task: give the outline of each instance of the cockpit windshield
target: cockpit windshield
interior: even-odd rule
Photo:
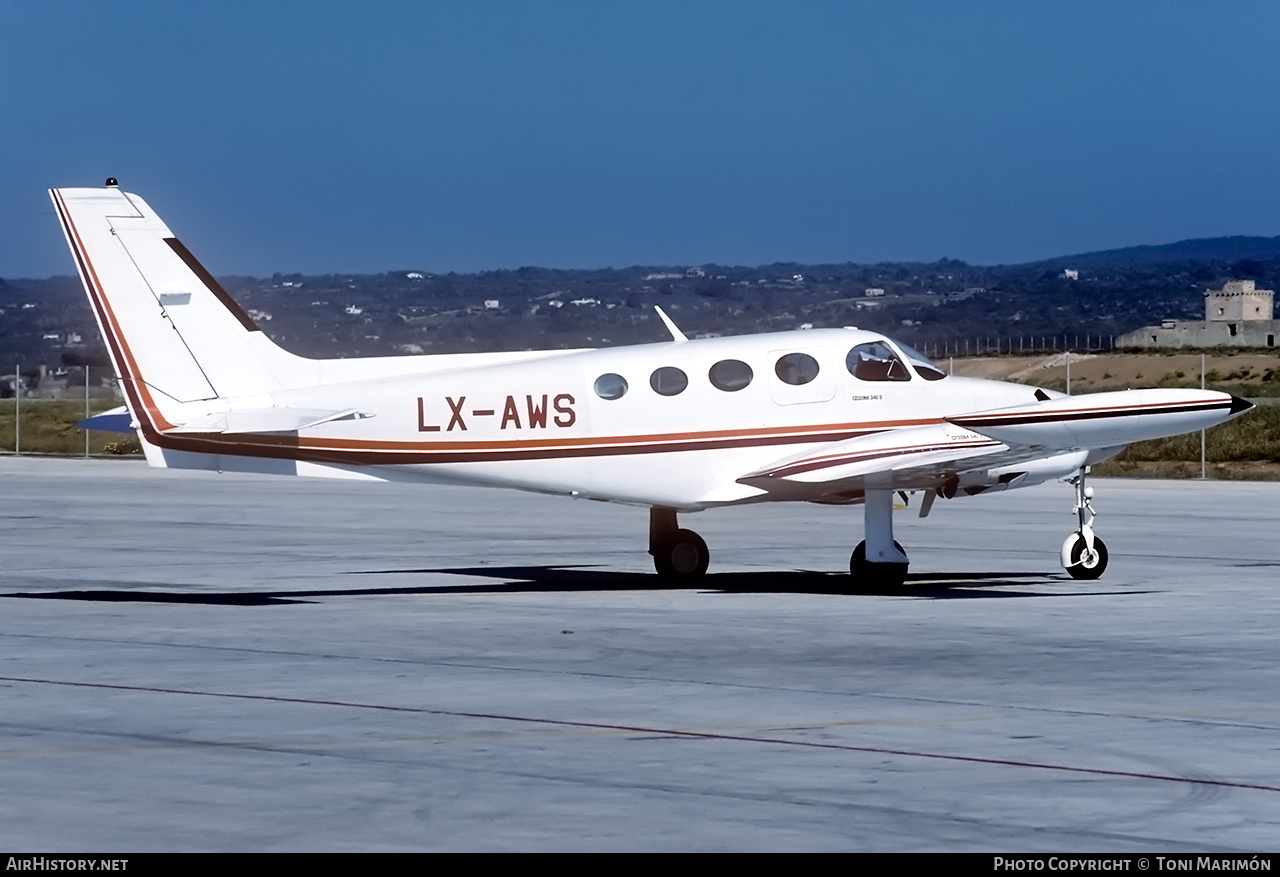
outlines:
[[[948,376],[939,367],[918,351],[907,345],[900,342],[895,342],[901,352],[905,355],[916,372],[925,380],[934,381],[943,379]]]

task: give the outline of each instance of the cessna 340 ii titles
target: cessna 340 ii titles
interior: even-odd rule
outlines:
[[[1154,389],[1072,396],[1016,384],[949,376],[913,349],[873,332],[847,328],[690,340],[661,312],[672,341],[614,348],[317,360],[296,356],[274,345],[140,197],[122,191],[112,178],[103,189],[51,189],[52,199],[114,365],[132,422],[151,466],[379,480],[469,483],[631,504],[649,508],[649,549],[661,576],[692,581],[706,572],[709,556],[704,540],[677,524],[677,514],[742,503],[793,501],[864,505],[865,539],[851,554],[852,588],[902,584],[908,559],[893,537],[894,494],[920,491],[922,518],[936,500],[1063,479],[1075,484],[1077,526],[1062,546],[1062,564],[1074,578],[1096,579],[1107,566],[1107,549],[1094,531],[1088,468],[1134,441],[1181,434],[1218,424],[1251,408],[1249,402],[1218,392]]]

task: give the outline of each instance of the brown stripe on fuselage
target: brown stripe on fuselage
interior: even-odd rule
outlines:
[[[376,448],[377,443],[354,443],[343,449],[301,442],[296,436],[272,436],[236,434],[213,436],[161,436],[160,446],[201,453],[294,459],[316,462],[359,464],[434,464],[634,455],[835,441],[856,437],[860,431],[822,434],[760,436],[715,440],[693,439],[686,441],[643,444],[601,444],[576,446],[530,447],[518,442],[510,442],[491,450],[425,450],[406,443],[398,449],[393,447]],[[447,447],[447,443],[438,443],[435,448]]]

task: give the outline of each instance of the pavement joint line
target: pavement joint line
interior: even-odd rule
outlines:
[[[0,637],[86,641],[136,646],[246,652],[278,656],[371,661],[381,663],[444,666],[471,670],[522,673],[561,673],[585,678],[616,679],[645,682],[732,687],[748,690],[783,691],[804,694],[819,694],[825,692],[791,686],[773,686],[738,682],[698,680],[672,677],[600,673],[580,670],[559,670],[533,669],[513,666],[453,661],[423,661],[400,658],[376,657],[336,653],[320,653],[286,650],[220,646],[206,643],[187,643],[113,639],[102,637],[74,637],[63,634],[35,634],[0,631]],[[1280,713],[1280,707],[1137,712],[1125,711],[1113,712],[1012,704],[992,704],[986,702],[906,695],[873,690],[842,692],[847,696],[926,704],[1017,711],[1049,713],[1077,717],[1101,716],[1119,718],[1206,722],[1214,724],[1240,725],[1239,721],[1227,721],[1224,716],[1263,713]],[[0,676],[0,682],[13,681]],[[1246,727],[1271,727],[1250,724]]]
[[[65,747],[38,749],[0,749],[0,758],[69,755],[96,753],[196,749],[258,749],[280,747],[324,747],[483,740],[489,739],[504,740],[523,738],[541,739],[567,737],[604,737],[621,734],[635,734],[631,729],[608,727],[562,730],[534,730],[523,732],[499,731],[476,733],[367,738],[363,737],[337,737],[330,739],[216,741],[191,740],[158,742],[145,745],[123,746]],[[686,733],[721,734],[729,729],[765,731],[822,730],[826,728],[859,725],[929,724],[933,722],[836,722],[787,726],[728,726],[720,728],[682,729]],[[656,730],[644,739],[671,739],[672,732]],[[987,719],[963,719],[959,721],[982,721]],[[936,720],[944,724],[950,720]]]
[[[1221,779],[1202,778],[1026,761],[802,740],[792,740],[722,733],[501,714],[353,702],[238,693],[17,677],[0,677],[0,681],[61,686],[158,693],[327,706],[526,723],[531,724],[618,731],[697,739],[766,744],[969,763],[1045,770],[1103,777],[1139,779],[1207,786],[1280,792],[1280,786],[1274,786]]]

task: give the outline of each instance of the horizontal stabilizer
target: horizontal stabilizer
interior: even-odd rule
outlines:
[[[1168,437],[1211,427],[1253,408],[1251,403],[1224,393],[1198,390],[1147,389],[1100,393],[1056,398],[1029,405],[970,413],[946,418],[951,423],[1008,444],[1062,449],[1095,448],[1124,445],[1137,441]]]
[[[126,405],[116,408],[97,414],[83,420],[76,424],[74,428],[89,430],[120,433],[134,435],[137,427]]]
[[[353,408],[339,411],[280,407],[262,408],[214,412],[194,419],[174,428],[164,431],[165,435],[225,433],[291,433],[333,421],[363,419],[369,416]]]

